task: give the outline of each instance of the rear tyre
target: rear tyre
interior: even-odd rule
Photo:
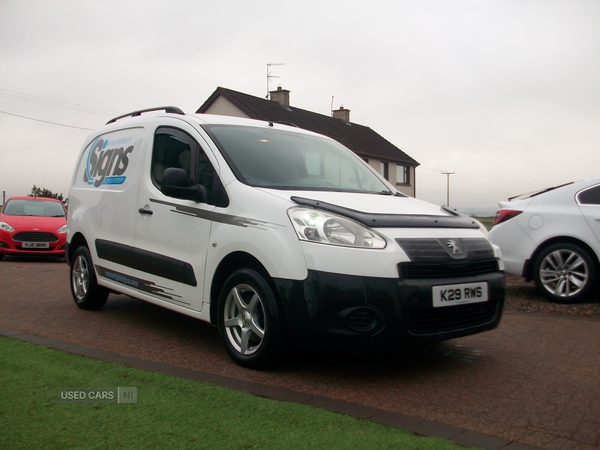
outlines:
[[[254,369],[264,369],[272,366],[277,362],[282,351],[285,337],[282,318],[275,294],[267,280],[259,273],[251,269],[241,269],[234,272],[226,281],[219,297],[218,318],[218,326],[221,338],[231,358],[241,366]]]
[[[581,302],[593,292],[596,286],[598,269],[595,261],[588,251],[578,245],[569,243],[558,243],[547,247],[537,256],[534,262],[534,271],[533,276],[537,289],[551,301],[562,303],[572,303]]]
[[[109,294],[109,290],[98,285],[90,253],[87,247],[81,245],[75,252],[71,264],[70,276],[71,282],[71,292],[74,300],[78,307],[85,310],[97,310],[102,308],[105,304]]]

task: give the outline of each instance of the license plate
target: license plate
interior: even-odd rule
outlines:
[[[473,303],[484,302],[488,301],[488,288],[486,282],[482,282],[478,283],[472,283],[438,286],[432,287],[433,307],[441,307]]]
[[[38,249],[38,248],[42,249],[46,249],[49,248],[49,243],[45,242],[22,242],[22,247],[25,248]]]

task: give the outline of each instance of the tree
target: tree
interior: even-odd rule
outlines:
[[[34,185],[31,191],[30,196],[35,197],[41,197],[52,198],[57,199],[66,204],[67,200],[63,197],[62,193],[60,194],[54,193],[50,190],[43,188],[37,187]]]

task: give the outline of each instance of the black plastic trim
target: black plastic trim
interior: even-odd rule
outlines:
[[[306,280],[274,279],[291,338],[296,344],[306,348],[317,348],[330,344],[346,347],[350,344],[363,345],[380,344],[398,347],[407,344],[419,344],[446,340],[474,334],[496,328],[501,319],[505,296],[505,285],[504,274],[500,272],[456,278],[435,278],[423,280],[404,280],[393,278],[362,277],[309,270]],[[488,285],[488,315],[481,314],[473,320],[470,310],[478,306],[466,308],[462,305],[444,307],[443,315],[451,313],[447,321],[440,317],[440,308],[433,308],[432,287],[485,281]],[[367,310],[373,311],[374,324],[359,331],[347,322],[348,311]],[[410,318],[432,319],[432,325],[425,328],[419,326],[417,330],[411,329]],[[461,317],[464,310],[469,317]]]
[[[134,247],[102,239],[96,239],[95,244],[97,253],[100,258],[106,260],[128,267],[188,285],[196,287],[197,283],[193,268],[189,263],[172,258],[159,254]]]
[[[69,254],[70,246],[71,245],[69,242],[65,242],[64,249],[65,254],[65,258],[64,258],[67,265],[68,266],[70,267],[70,252]]]
[[[440,210],[449,215],[445,216],[413,215],[407,214],[375,214],[362,212],[321,201],[294,196],[290,199],[300,205],[319,209],[341,215],[347,217],[367,226],[373,228],[459,228],[478,229],[479,225],[475,220],[470,217],[445,208],[441,206]]]

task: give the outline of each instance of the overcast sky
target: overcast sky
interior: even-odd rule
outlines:
[[[341,105],[351,110],[350,121],[370,127],[420,163],[416,176],[417,198],[445,205],[447,177],[441,172],[456,172],[450,176],[450,206],[464,210],[483,208],[495,210],[499,199],[600,174],[600,0],[398,0],[394,1],[148,0],[0,0],[0,190],[9,196],[29,194],[34,184],[67,195],[75,161],[85,137],[112,117],[138,109],[173,104],[192,114],[219,85],[263,98],[267,90],[267,63],[285,63],[271,68],[271,87],[289,89],[292,106],[328,115]]]

